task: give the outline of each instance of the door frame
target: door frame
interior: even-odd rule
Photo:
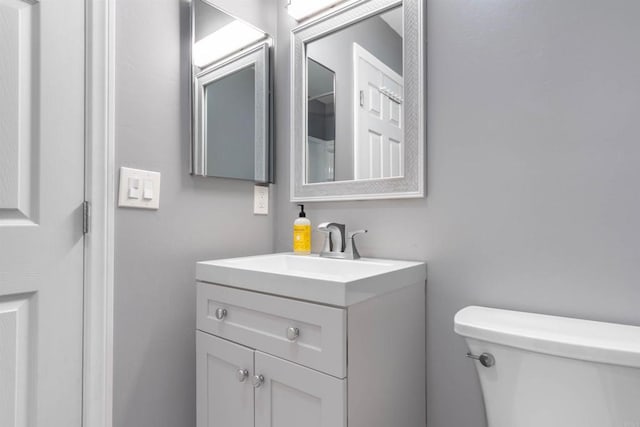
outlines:
[[[114,131],[115,57],[115,0],[85,0],[85,200],[89,202],[89,230],[85,235],[84,284],[82,425],[86,427],[112,427],[113,389],[113,311],[114,263],[115,169]]]

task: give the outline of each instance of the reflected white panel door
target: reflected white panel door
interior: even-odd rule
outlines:
[[[254,389],[250,380],[253,374],[254,354],[253,350],[199,331],[196,331],[196,344],[197,400],[197,427],[254,427]]]
[[[402,98],[403,94],[403,77],[355,42],[353,48],[354,76],[354,161],[355,179],[387,178],[403,176],[404,143]]]
[[[255,390],[255,427],[346,427],[346,380],[338,378],[256,351],[255,356],[255,374],[264,376],[264,382]]]
[[[83,246],[82,207],[84,187],[84,2],[80,0],[48,1],[28,0],[0,0],[0,427],[81,427],[82,388]]]

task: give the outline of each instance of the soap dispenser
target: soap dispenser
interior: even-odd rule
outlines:
[[[299,204],[300,210],[298,217],[294,222],[293,229],[293,250],[295,254],[306,255],[311,254],[311,221],[306,218],[306,214],[304,211],[304,205]]]

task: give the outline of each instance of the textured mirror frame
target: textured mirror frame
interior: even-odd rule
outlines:
[[[255,66],[255,109],[254,114],[255,128],[254,181],[260,183],[267,183],[272,181],[271,173],[270,136],[271,129],[270,122],[270,65],[269,56],[270,44],[265,42],[248,49],[221,62],[213,64],[194,75],[193,88],[193,134],[192,157],[192,175],[209,176],[207,172],[207,133],[205,88],[208,84],[251,66]]]
[[[424,0],[359,0],[292,29],[291,41],[291,201],[321,201],[414,198],[425,197],[425,125],[426,117],[424,37]],[[306,44],[310,42],[360,21],[394,8],[403,5],[404,32],[403,44],[404,102],[405,145],[403,177],[315,183],[309,184],[305,182],[306,155],[305,151],[307,130]]]

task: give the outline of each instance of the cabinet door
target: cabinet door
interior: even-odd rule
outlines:
[[[255,374],[264,376],[264,382],[255,390],[255,427],[346,427],[346,380],[337,378],[260,352],[255,352]]]
[[[197,427],[254,427],[254,389],[251,383],[251,376],[253,372],[254,356],[253,350],[201,332],[197,330],[196,334],[197,406]],[[245,377],[239,374],[244,370],[248,373]]]

